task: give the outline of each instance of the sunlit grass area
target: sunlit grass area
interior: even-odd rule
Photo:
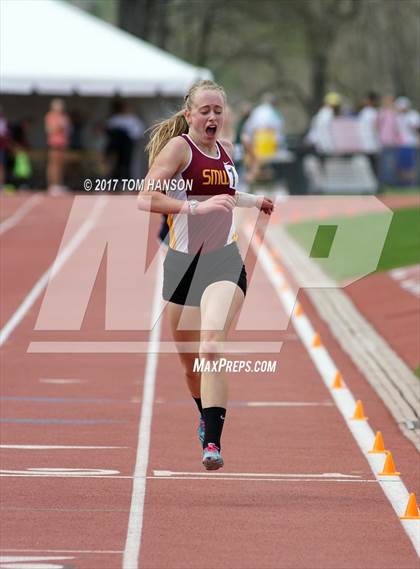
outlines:
[[[377,271],[386,271],[391,269],[420,263],[420,211],[417,207],[416,208],[399,209],[394,212],[367,214],[351,217],[334,217],[322,221],[316,220],[293,224],[289,224],[287,228],[290,234],[297,240],[314,260],[333,278],[340,280]]]

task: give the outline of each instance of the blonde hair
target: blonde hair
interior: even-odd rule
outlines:
[[[51,100],[50,105],[50,109],[55,111],[59,111],[63,112],[65,109],[65,103],[63,99],[59,98],[55,98]]]
[[[193,84],[184,98],[184,107],[179,111],[167,119],[159,122],[152,128],[149,142],[145,150],[149,153],[149,167],[152,165],[156,157],[170,139],[185,133],[189,132],[189,126],[184,114],[186,110],[191,110],[194,103],[194,98],[199,89],[219,91],[222,96],[225,104],[226,102],[226,95],[224,89],[214,81],[210,80],[199,80]]]

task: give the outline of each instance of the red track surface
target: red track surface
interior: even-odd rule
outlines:
[[[21,193],[23,194],[18,194],[11,197],[6,198],[2,197],[1,199],[0,216],[0,222],[14,214],[18,209],[21,206],[28,201],[29,195]]]
[[[277,374],[233,374],[231,382],[231,401],[222,444],[226,465],[219,475],[197,480],[154,478],[147,479],[141,548],[140,567],[146,569],[222,568],[231,569],[418,568],[418,558],[396,515],[345,424],[300,341],[290,339],[280,353],[251,359],[278,359]],[[103,303],[106,273],[102,265],[81,333],[37,332],[33,330],[40,305],[39,299],[3,347],[1,419],[57,420],[73,422],[54,424],[2,422],[2,445],[84,445],[121,447],[112,449],[1,450],[1,469],[26,471],[31,468],[103,469],[119,471],[102,478],[84,477],[72,478],[2,477],[0,555],[69,556],[65,566],[83,569],[120,569],[127,534],[138,433],[146,355],[47,355],[26,353],[29,342],[36,339],[148,339],[145,333],[112,333],[104,331]],[[56,256],[71,203],[69,199],[45,199],[17,226],[2,236],[2,261],[6,287],[2,287],[2,326]],[[202,472],[200,450],[196,434],[197,413],[187,392],[176,355],[159,355],[148,474],[153,477],[153,471]],[[303,306],[355,396],[364,402],[372,429],[380,429],[409,490],[419,493],[419,458],[413,446],[403,437],[385,407],[329,333],[303,293]],[[228,473],[305,474],[339,473],[357,476],[365,482],[304,479],[276,480],[217,479]],[[281,305],[267,280],[261,291],[266,305],[281,316]],[[246,407],[248,401],[310,402],[318,406]],[[279,340],[279,332],[258,332],[258,340]],[[45,379],[76,379],[79,383],[44,383]],[[161,338],[171,339],[165,318]],[[152,301],[144,298],[145,307]]]
[[[419,299],[410,292],[402,289],[399,283],[391,278],[388,273],[377,273],[364,278],[345,288],[346,292],[358,308],[407,364],[412,370],[420,365],[419,327]]]

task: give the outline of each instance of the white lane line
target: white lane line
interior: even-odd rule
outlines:
[[[71,449],[78,450],[111,449],[117,449],[128,448],[130,447],[110,446],[82,446],[60,445],[14,445],[0,444],[0,449],[21,450],[67,450]]]
[[[105,477],[117,475],[121,472],[117,470],[97,469],[69,468],[49,468],[28,468],[24,470],[8,470],[4,469],[0,470],[0,476],[14,476],[18,477],[22,476],[29,477],[33,476],[38,477],[96,477],[98,476]]]
[[[0,474],[0,478],[10,477],[13,478],[28,478],[32,479],[43,478],[72,478],[89,479],[93,478],[97,479],[120,480],[139,480],[144,482],[148,480],[172,481],[177,480],[205,480],[209,479],[218,480],[228,480],[232,482],[247,482],[258,481],[263,482],[267,481],[288,482],[309,482],[320,483],[327,482],[350,483],[380,483],[375,479],[333,478],[323,478],[315,477],[304,478],[300,477],[290,478],[279,477],[275,478],[268,478],[260,477],[256,478],[248,477],[230,477],[226,475],[216,476],[215,473],[209,474],[204,473],[204,476],[173,476],[169,477],[161,476],[151,476],[139,477],[120,475],[108,475],[106,476],[97,474],[91,475],[69,474],[53,474],[49,473],[41,474]]]
[[[361,479],[360,475],[337,473],[258,473],[234,473],[226,472],[220,473],[216,472],[211,474],[211,476],[238,477],[244,478],[249,477],[254,477],[289,478],[287,477],[304,478],[346,478]],[[154,476],[159,477],[186,476],[199,476],[197,477],[209,476],[208,472],[175,472],[163,470],[153,470]]]
[[[35,206],[44,198],[38,195],[34,195],[18,208],[14,214],[0,223],[0,235],[2,235],[21,221],[29,211],[35,207]]]
[[[75,384],[86,383],[86,381],[85,380],[75,379],[62,379],[56,378],[58,379],[50,378],[51,379],[46,378],[42,378],[38,380],[40,383],[53,384],[59,384],[63,385],[70,384]]]
[[[74,559],[74,557],[52,556],[0,556],[0,563],[13,563],[29,561],[50,561]],[[26,563],[24,567],[27,567]]]
[[[207,474],[203,476],[184,476],[162,477],[163,476],[155,477],[147,477],[156,480],[169,480],[173,481],[178,480],[184,481],[195,480],[212,480],[236,482],[255,482],[253,481],[262,482],[315,482],[316,484],[330,482],[339,483],[378,483],[378,481],[374,479],[356,479],[320,478],[274,478],[264,478],[258,477],[252,478],[248,477],[244,478],[237,477],[233,478],[226,476],[215,477],[214,474]]]
[[[252,246],[268,278],[272,284],[287,314],[292,315],[292,323],[299,337],[319,372],[322,379],[334,400],[347,425],[394,510],[398,516],[403,516],[409,497],[407,488],[399,477],[387,476],[379,476],[384,463],[384,455],[367,454],[374,444],[375,435],[367,421],[355,421],[351,419],[356,405],[355,399],[347,386],[341,389],[332,389],[332,384],[338,369],[333,360],[324,346],[313,347],[312,342],[315,335],[315,331],[308,317],[304,314],[297,316],[293,314],[296,300],[296,295],[291,292],[290,286],[283,274],[275,271],[276,265],[263,242],[258,247],[253,239]],[[400,520],[418,555],[420,555],[420,520]],[[252,235],[250,228],[246,226],[245,231],[250,240]]]
[[[28,353],[107,353],[122,353],[147,354],[150,348],[149,341],[78,341],[33,341],[29,344]],[[223,351],[227,354],[244,353],[248,354],[265,353],[279,353],[282,346],[282,342],[233,342],[228,341],[223,344]],[[177,345],[174,341],[160,342],[160,353],[169,353],[176,354],[179,352],[186,352],[188,353],[197,351],[197,343],[193,342],[179,342]]]
[[[292,401],[233,401],[235,400],[229,402],[230,408],[242,407],[313,407],[319,406],[328,407],[334,407],[334,403],[330,401],[308,402]],[[182,405],[180,404],[190,405],[190,401],[186,400],[178,401],[165,400],[158,397],[155,401],[156,404],[175,405]]]
[[[37,549],[18,549],[0,548],[0,552],[10,553],[14,552],[19,553],[75,553],[98,554],[120,554],[124,551],[112,550],[65,550]]]
[[[270,402],[247,402],[245,406],[252,407],[297,407],[318,406],[333,406],[333,403],[328,401],[326,402],[302,402],[280,401],[274,401]]]
[[[0,556],[0,569],[65,569],[69,565],[63,563],[68,560],[74,559],[74,557],[62,556],[58,557],[56,556],[50,557],[52,556],[29,556]]]
[[[134,472],[134,479],[127,534],[123,558],[123,569],[134,569],[138,567],[140,552],[146,484],[146,476],[148,465],[150,440],[157,366],[158,361],[161,324],[161,317],[163,306],[161,295],[162,271],[162,262],[159,262],[154,295],[151,319],[151,332],[149,338],[149,349],[147,357],[142,398],[142,404],[139,428],[136,462]]]
[[[32,479],[41,478],[85,478],[83,479],[92,478],[115,479],[134,479],[134,476],[115,475],[109,474],[110,475],[91,474],[87,474],[53,473],[47,472],[42,474],[36,473],[23,473],[24,471],[5,471],[0,471],[0,478],[4,478],[8,477],[13,478],[28,478]]]
[[[64,512],[68,513],[75,512],[82,513],[80,512],[89,513],[97,512],[100,513],[124,513],[124,514],[128,512],[128,508],[82,508],[74,507],[74,508],[58,506],[59,507],[22,507],[4,506],[0,508],[0,512],[43,512]]]
[[[81,226],[74,236],[36,283],[24,300],[0,332],[0,346],[6,341],[9,336],[22,320],[46,287],[51,274],[57,274],[69,258],[83,241],[95,225],[96,222],[105,205],[108,198],[101,196],[96,202],[89,216]]]

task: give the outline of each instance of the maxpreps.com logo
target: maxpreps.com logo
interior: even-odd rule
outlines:
[[[203,186],[212,185],[224,185],[236,190],[238,179],[238,175],[233,165],[228,163],[224,163],[224,170],[218,169],[204,169],[202,173],[204,181],[203,182]]]

